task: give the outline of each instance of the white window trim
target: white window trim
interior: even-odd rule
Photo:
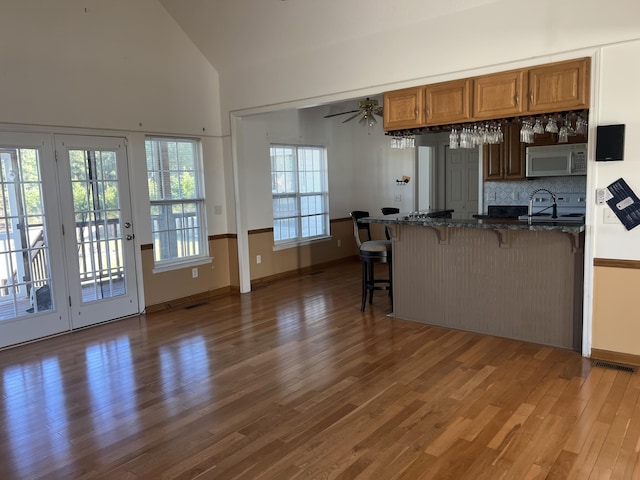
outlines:
[[[145,142],[148,140],[186,140],[196,142],[198,152],[199,186],[201,192],[201,196],[195,199],[182,199],[174,203],[185,203],[191,201],[201,204],[201,217],[200,219],[202,227],[201,234],[202,253],[196,256],[160,261],[155,261],[155,253],[153,259],[154,265],[151,273],[157,273],[202,265],[211,263],[214,257],[210,256],[207,221],[205,181],[204,172],[204,162],[201,139],[196,137],[189,137],[154,135],[145,135]],[[167,204],[172,202],[165,200],[158,200],[154,201],[149,199],[150,207],[156,204]]]
[[[325,203],[326,209],[325,227],[326,233],[320,236],[291,239],[276,241],[274,238],[274,245],[272,251],[278,251],[314,243],[323,242],[332,239],[331,232],[329,206],[328,163],[327,152],[326,146],[321,145],[297,143],[279,142],[274,142],[269,145],[269,150],[273,147],[293,147],[298,148],[303,147],[321,148],[324,152],[326,190],[322,194]],[[298,190],[296,192],[277,194],[283,196],[296,196],[297,199],[302,195]],[[272,225],[275,220],[272,212]],[[273,200],[274,196],[272,193],[271,197]],[[300,216],[296,217],[291,217],[300,219]]]

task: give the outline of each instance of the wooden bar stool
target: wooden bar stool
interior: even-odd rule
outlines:
[[[362,295],[361,312],[365,309],[367,294],[369,295],[369,303],[372,303],[374,290],[387,290],[393,303],[392,288],[392,252],[391,248],[392,242],[389,240],[371,240],[370,225],[359,221],[362,218],[369,216],[369,212],[363,211],[352,211],[350,215],[352,219],[354,227],[354,236],[359,249],[359,253],[362,267]],[[387,263],[389,267],[389,271],[388,278],[375,278],[375,263]],[[364,232],[364,242],[361,238],[361,232]]]
[[[381,210],[382,214],[385,215],[395,214],[399,213],[399,209],[395,207],[382,207]],[[387,240],[391,239],[389,231],[389,230],[385,225],[385,233]]]

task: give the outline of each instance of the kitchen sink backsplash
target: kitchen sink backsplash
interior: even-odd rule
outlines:
[[[484,196],[485,212],[488,205],[522,205],[527,204],[530,194],[535,190],[541,188],[545,188],[555,193],[582,193],[586,192],[586,176],[564,176],[562,177],[547,177],[522,181],[507,181],[491,182],[489,181],[484,183]]]

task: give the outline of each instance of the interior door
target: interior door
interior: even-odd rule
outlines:
[[[478,212],[478,204],[479,158],[478,149],[449,149],[448,146],[445,150],[446,164],[446,208],[455,210],[451,217],[459,219],[465,219]]]
[[[126,145],[124,138],[71,135],[56,135],[55,140],[61,195],[64,242],[69,290],[70,315],[72,328],[78,328],[138,313],[138,299],[135,270],[133,232],[127,165]]]
[[[435,206],[433,195],[435,183],[434,168],[436,146],[418,146],[417,151],[418,151],[417,174],[418,179],[417,184],[417,211],[428,210]]]
[[[11,345],[62,332],[70,328],[66,298],[66,286],[62,246],[54,153],[51,135],[0,132],[0,347]]]

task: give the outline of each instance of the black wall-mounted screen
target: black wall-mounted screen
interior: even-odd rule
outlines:
[[[624,142],[625,124],[619,124],[617,125],[597,126],[596,151],[596,161],[622,161],[624,154]]]

